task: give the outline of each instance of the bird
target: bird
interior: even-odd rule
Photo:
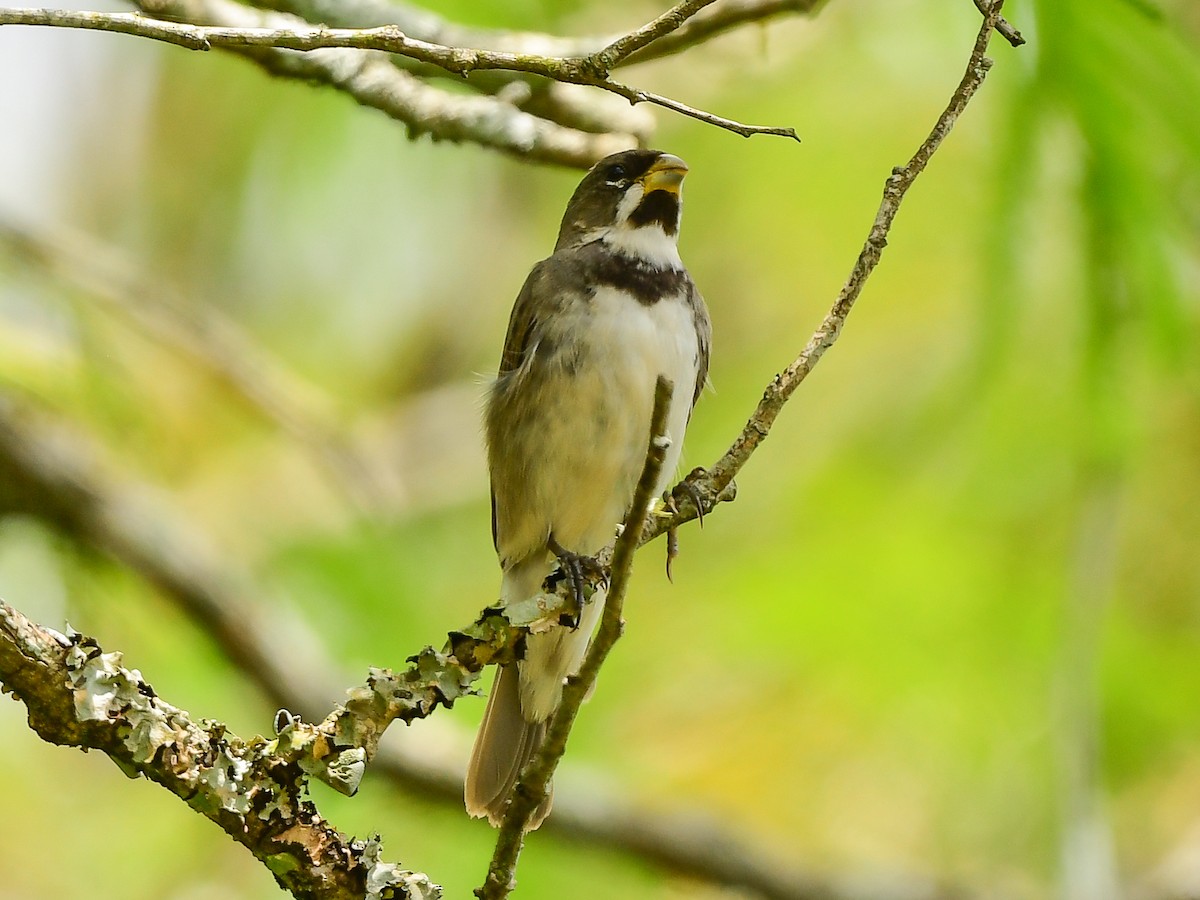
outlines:
[[[689,168],[680,157],[657,150],[635,149],[613,154],[594,164],[568,201],[552,255],[533,266],[513,305],[497,376],[488,390],[484,420],[491,491],[493,540],[502,572],[500,601],[503,606],[535,596],[557,564],[576,572],[613,539],[628,510],[646,456],[656,381],[663,375],[675,385],[667,419],[668,449],[655,495],[662,494],[678,466],[684,433],[708,374],[712,325],[707,308],[678,252],[682,183]],[[515,783],[543,740],[548,721],[559,704],[565,678],[578,671],[606,599],[600,587],[573,629],[563,626],[527,637],[523,659],[500,667],[473,748],[464,785],[468,814],[500,826]],[[550,788],[527,826],[537,828],[550,812]]]

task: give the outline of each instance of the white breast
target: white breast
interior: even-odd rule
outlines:
[[[659,492],[675,473],[695,388],[699,350],[693,311],[682,296],[664,298],[648,306],[615,287],[600,287],[594,297],[590,318],[595,348],[609,348],[600,352],[611,352],[615,379],[623,389],[641,436],[634,480],[640,472],[646,449],[655,383],[660,374],[672,381],[674,387],[667,429],[673,445],[668,450]]]

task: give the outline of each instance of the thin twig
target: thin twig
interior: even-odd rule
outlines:
[[[696,470],[687,479],[709,511],[732,486],[734,478],[765,438],[787,401],[838,338],[849,313],[879,261],[887,242],[887,236],[905,195],[947,136],[983,81],[993,61],[984,54],[1000,16],[1003,0],[996,0],[985,17],[976,38],[964,73],[947,106],[937,120],[928,136],[905,166],[895,168],[885,184],[881,202],[865,242],[837,299],[798,357],[768,385],[762,398],[741,432],[727,451],[708,471]],[[697,516],[697,511],[688,493],[679,495],[676,512],[656,517],[647,540]]]
[[[998,15],[995,20],[995,30],[1014,47],[1021,46],[1027,42],[1020,32],[1002,17]],[[985,17],[989,15],[991,4],[990,0],[973,0],[976,7]]]
[[[618,38],[600,50],[588,56],[587,62],[596,74],[605,77],[617,64],[653,42],[681,28],[685,22],[705,7],[710,5],[716,0],[683,0],[647,24]]]
[[[462,75],[479,70],[505,70],[539,75],[559,82],[589,86],[620,95],[632,103],[649,102],[746,137],[759,134],[797,137],[791,128],[745,124],[609,80],[606,75],[598,74],[590,59],[547,57],[442,45],[410,38],[394,25],[367,29],[335,29],[295,22],[287,27],[235,27],[219,25],[202,25],[154,19],[138,14],[43,9],[0,9],[0,25],[32,25],[106,31],[144,37],[199,51],[219,47],[242,51],[269,49],[307,52],[331,49],[372,50],[404,56]],[[152,9],[159,3],[139,4]]]
[[[623,630],[622,611],[634,554],[639,545],[648,510],[661,473],[669,440],[665,434],[673,384],[661,375],[657,381],[645,461],[623,529],[613,549],[610,585],[601,621],[578,673],[567,679],[559,706],[550,720],[542,745],[521,776],[505,814],[485,882],[475,893],[480,900],[504,900],[515,886],[515,870],[530,818],[544,798],[555,769],[563,754],[580,705],[593,687],[600,668]]]
[[[826,0],[727,0],[717,7],[691,18],[677,30],[665,35],[616,63],[613,68],[650,61],[677,54],[688,48],[711,40],[743,25],[754,23],[764,23],[768,20],[787,13],[814,13]]]

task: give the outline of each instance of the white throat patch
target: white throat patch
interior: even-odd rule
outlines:
[[[631,227],[627,222],[601,230],[599,236],[611,247],[629,256],[642,260],[651,267],[662,269],[682,269],[683,265],[678,249],[675,236],[668,236],[656,222],[642,227]]]
[[[680,270],[684,268],[677,246],[678,222],[675,235],[667,235],[657,222],[638,227],[631,224],[629,219],[644,197],[644,192],[640,185],[634,184],[623,197],[616,211],[616,225],[594,229],[584,237],[584,244],[599,239],[618,252],[642,261],[651,268]]]

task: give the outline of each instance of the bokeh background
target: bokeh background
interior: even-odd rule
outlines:
[[[642,551],[627,611],[628,627],[575,731],[559,792],[620,792],[648,810],[698,810],[784,863],[894,889],[935,880],[986,898],[1200,897],[1200,10],[1192,0],[1011,0],[1005,11],[1031,42],[1018,51],[995,39],[991,77],[902,209],[885,255],[836,347],[805,383],[741,478],[739,500],[684,532],[673,586],[664,579],[660,544]],[[292,378],[286,389],[349,434],[374,467],[362,504],[362,482],[230,387],[229,378],[69,268],[43,265],[9,235],[0,250],[0,391],[78,433],[118,482],[148,490],[264,590],[244,596],[288,644],[298,615],[348,675],[327,689],[331,703],[371,665],[392,665],[470,621],[497,589],[478,416],[484,377],[495,368],[511,302],[531,264],[548,253],[577,172],[527,164],[474,146],[411,142],[395,123],[329,92],[268,78],[244,61],[107,35],[4,28],[0,41],[0,216],[12,228],[71,239],[177,307],[217,310]],[[745,139],[658,111],[654,143],[690,162],[681,250],[714,315],[713,387],[695,413],[685,453],[689,466],[714,461],[741,427],[765,383],[799,351],[838,291],[874,215],[884,177],[922,141],[961,73],[979,17],[966,0],[831,0],[818,14],[749,29],[621,77],[743,121],[794,125],[805,140]],[[271,875],[224,835],[156,786],[127,780],[104,756],[46,746],[26,728],[21,705],[0,701],[0,898],[277,898]],[[203,630],[135,574],[25,515],[0,518],[0,596],[43,623],[73,626],[122,651],[170,701],[246,735],[268,731],[274,709]],[[428,872],[458,898],[482,881],[493,833],[452,804],[400,791],[371,774],[354,800],[313,788],[322,810],[347,833],[381,832],[387,857]],[[645,861],[545,834],[530,839],[518,874],[522,898],[733,897],[741,894],[665,873]],[[624,29],[655,14],[656,4],[552,0],[457,0],[438,11],[473,24],[584,34]],[[391,737],[464,759],[484,703],[467,702]]]

